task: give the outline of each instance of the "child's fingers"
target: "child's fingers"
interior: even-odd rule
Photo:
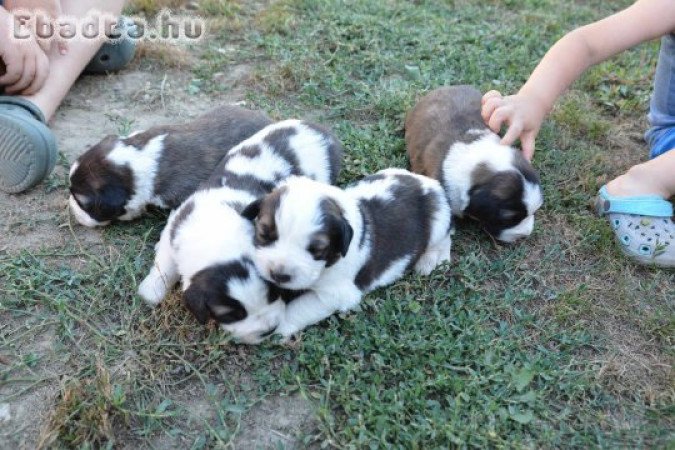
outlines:
[[[535,149],[535,145],[536,131],[527,131],[521,135],[521,146],[524,157],[529,161],[531,161],[533,157]]]
[[[19,93],[29,86],[32,82],[35,77],[36,66],[35,55],[27,55],[24,61],[24,65],[22,74],[19,80],[13,84],[6,87],[5,89],[6,93],[11,94]]]
[[[21,93],[24,95],[32,95],[39,91],[47,80],[49,73],[49,61],[46,55],[38,56],[35,77],[32,83]]]
[[[492,115],[497,108],[502,105],[502,97],[492,97],[483,103],[481,110],[481,115],[483,119],[486,124],[488,123]]]
[[[485,104],[489,99],[494,98],[500,98],[503,96],[502,95],[499,91],[495,90],[491,90],[489,91],[483,95],[481,102],[483,104]]]
[[[3,60],[5,64],[6,68],[6,73],[2,76],[0,76],[0,86],[7,86],[12,85],[19,81],[23,73],[23,58],[21,54],[19,57],[3,56]]]
[[[509,124],[509,128],[504,136],[501,140],[501,144],[506,145],[512,145],[518,138],[522,134],[523,126],[522,121],[516,120]]]
[[[501,106],[494,111],[491,115],[489,119],[488,126],[492,131],[496,133],[500,133],[501,127],[504,122],[508,120],[512,112],[512,108],[507,106]]]

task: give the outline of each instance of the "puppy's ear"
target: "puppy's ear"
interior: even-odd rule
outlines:
[[[496,174],[490,182],[490,186],[491,194],[496,198],[503,201],[516,197],[521,197],[523,188],[521,179],[517,172],[513,171],[506,171]]]
[[[206,297],[208,294],[204,290],[193,284],[183,293],[183,304],[193,315],[200,324],[205,325],[210,317],[210,310],[208,306]]]
[[[351,241],[353,237],[353,229],[347,220],[343,217],[341,220],[341,242],[340,251],[342,256],[345,257],[348,251]]]
[[[464,212],[467,216],[472,217],[482,222],[483,222],[491,216],[491,213],[498,209],[498,205],[493,195],[491,195],[490,187],[486,185],[480,185],[472,188],[469,193],[469,203]]]
[[[260,198],[249,204],[241,213],[241,216],[251,221],[253,221],[257,217],[260,212],[260,209],[263,199],[264,198]]]
[[[346,256],[353,237],[353,229],[345,217],[342,209],[335,200],[326,198],[321,201],[320,206],[323,216],[324,226],[330,241],[330,248],[325,258],[326,262],[326,267],[330,267],[337,262],[340,257]]]

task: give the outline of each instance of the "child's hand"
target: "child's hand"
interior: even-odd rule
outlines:
[[[44,85],[49,73],[49,61],[47,56],[33,37],[21,42],[2,37],[0,41],[0,57],[5,67],[5,72],[0,78],[0,86],[4,86],[4,91],[9,94],[33,95]],[[14,18],[0,7],[0,30],[7,30]]]
[[[535,147],[535,139],[548,110],[536,99],[523,94],[504,97],[497,91],[493,90],[486,93],[482,99],[482,118],[492,131],[499,133],[503,124],[508,124],[508,130],[500,142],[505,145],[512,145],[519,137],[524,157],[528,160],[532,159]]]

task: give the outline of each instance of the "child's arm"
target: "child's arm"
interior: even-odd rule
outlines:
[[[605,60],[618,53],[641,43],[675,31],[675,0],[639,0],[630,7],[609,17],[577,29],[564,36],[549,50],[517,95],[504,97],[497,91],[491,91],[484,95],[482,114],[486,123],[494,132],[499,132],[503,123],[507,123],[510,127],[501,142],[509,146],[519,137],[525,157],[531,159],[534,152],[534,142],[542,122],[559,96],[589,67]]]

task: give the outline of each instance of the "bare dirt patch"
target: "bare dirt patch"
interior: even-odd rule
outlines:
[[[235,449],[275,449],[279,448],[294,449],[305,448],[302,437],[312,433],[318,425],[311,403],[298,395],[288,397],[274,396],[268,397],[256,405],[242,418],[241,429],[233,444]]]
[[[4,419],[0,417],[0,449],[9,448],[30,449],[35,447],[36,439],[39,434],[42,423],[48,417],[51,404],[58,390],[58,382],[55,375],[62,371],[62,363],[58,361],[54,344],[55,333],[53,327],[40,328],[40,332],[35,338],[17,343],[6,350],[12,353],[4,353],[0,367],[7,365],[21,366],[24,362],[28,367],[18,368],[10,374],[10,382],[0,386],[0,398],[5,399],[0,402],[0,409],[5,411]],[[30,331],[31,325],[25,323],[26,332]],[[33,365],[30,360],[39,361]]]

